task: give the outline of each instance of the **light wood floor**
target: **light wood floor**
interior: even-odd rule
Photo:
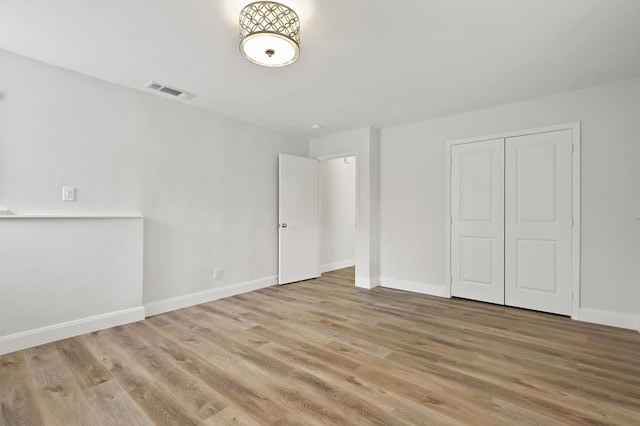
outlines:
[[[368,424],[389,425],[412,424],[614,424],[625,425],[640,424],[640,333],[577,322],[567,318],[461,300],[449,300],[386,289],[363,290],[353,287],[353,268],[326,274],[320,279],[262,290],[161,315],[140,322],[0,356],[0,424],[102,425],[155,424],[191,425],[258,424]]]

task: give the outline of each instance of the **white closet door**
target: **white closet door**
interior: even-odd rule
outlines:
[[[505,304],[519,307],[566,315],[571,315],[571,238],[572,226],[571,187],[572,165],[572,138],[571,129],[511,138],[506,139],[505,158],[505,215],[506,226],[505,245]]]
[[[504,305],[504,138],[474,143],[451,146],[452,165],[451,174],[451,292],[454,296]]]

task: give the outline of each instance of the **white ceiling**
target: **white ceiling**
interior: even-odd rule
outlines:
[[[301,57],[297,63],[280,69],[263,68],[247,62],[238,51],[238,12],[250,0],[0,0],[0,48],[139,90],[152,80],[197,94],[197,98],[184,102],[272,129],[302,136],[317,136],[365,126],[383,128],[448,115],[640,75],[640,0],[281,0],[301,15]],[[319,130],[310,129],[315,122],[323,127]]]

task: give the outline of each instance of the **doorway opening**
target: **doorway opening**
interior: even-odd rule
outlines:
[[[356,204],[357,159],[355,155],[346,155],[341,157],[322,160],[319,164],[320,211],[320,273],[356,266]]]

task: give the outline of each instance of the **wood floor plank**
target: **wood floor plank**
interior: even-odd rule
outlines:
[[[191,412],[169,392],[141,367],[135,359],[129,357],[136,352],[129,347],[121,349],[112,329],[81,336],[85,345],[103,364],[116,379],[129,395],[155,424],[178,425],[196,425],[200,421],[196,413]]]
[[[402,397],[397,396],[389,392],[385,388],[360,381],[355,376],[319,359],[315,359],[298,350],[293,350],[285,346],[273,342],[258,348],[260,352],[282,358],[300,370],[304,370],[318,377],[349,395],[357,395],[359,399],[364,399],[368,405],[373,405],[396,417],[392,424],[416,424],[416,419],[421,419],[417,424],[433,424],[437,425],[458,424],[457,422],[432,410],[414,403]]]
[[[218,330],[203,326],[197,326],[191,322],[191,328],[196,336],[200,337],[201,345],[207,345],[217,353],[227,353],[225,359],[228,363],[225,368],[229,371],[242,371],[251,376],[254,384],[260,383],[264,394],[286,401],[285,408],[307,418],[314,423],[318,421],[322,424],[334,424],[338,425],[347,423],[348,415],[344,410],[338,410],[340,404],[333,404],[337,402],[334,398],[330,403],[323,404],[319,402],[326,396],[320,391],[327,391],[326,387],[321,385],[320,381],[309,375],[302,375],[295,371],[290,365],[275,358],[256,351],[253,347],[245,345],[243,340],[234,338],[233,334],[222,333]],[[326,407],[337,405],[330,410]]]
[[[227,404],[222,397],[199,380],[180,368],[176,368],[175,364],[169,358],[149,344],[144,335],[137,333],[135,328],[121,328],[113,329],[117,340],[124,346],[134,349],[137,355],[138,363],[152,377],[162,383],[164,388],[175,398],[187,408],[189,412],[196,413],[201,421],[208,418],[227,407]]]
[[[67,339],[53,343],[53,345],[60,354],[67,367],[74,375],[81,389],[89,388],[108,381],[112,378],[109,372],[95,358],[86,348],[79,339]]]
[[[35,398],[41,410],[46,424],[55,425],[93,425],[97,424],[95,413],[86,400],[78,384],[70,370],[65,364],[59,353],[53,345],[43,345],[24,351],[26,363],[29,369],[35,388]]]
[[[186,317],[181,322],[191,324],[191,328],[196,335],[220,345],[219,351],[225,351],[248,362],[245,367],[254,377],[263,376],[267,382],[280,384],[274,387],[274,391],[289,401],[294,403],[294,407],[299,410],[310,411],[315,419],[321,419],[323,424],[343,424],[356,413],[369,423],[383,425],[395,422],[392,416],[356,396],[348,394],[342,390],[333,386],[313,373],[296,371],[288,364],[246,345],[242,339],[238,339],[235,334],[225,333],[207,326],[212,321],[206,321],[207,317],[202,318],[194,317],[191,323]],[[329,412],[321,407],[333,407]],[[318,405],[318,401],[324,401],[324,404]]]
[[[100,425],[129,425],[152,426],[154,423],[146,416],[142,410],[120,385],[116,380],[110,380],[84,390],[84,394],[96,414],[97,419]]]
[[[44,425],[41,411],[35,398],[35,393],[29,372],[24,359],[24,355],[21,351],[0,356],[0,425]]]
[[[204,426],[219,426],[223,425],[227,426],[259,426],[259,424],[238,410],[232,407],[228,407],[226,408],[207,419],[203,423]]]
[[[269,389],[261,382],[253,384],[253,378],[244,376],[241,361],[225,353],[221,353],[218,349],[196,339],[191,338],[185,339],[181,337],[187,328],[178,328],[178,334],[170,330],[180,325],[176,324],[153,330],[150,325],[136,323],[136,327],[144,329],[152,344],[173,358],[175,363],[217,391],[227,399],[236,407],[254,419],[271,423],[275,422],[288,413],[283,403],[273,399],[269,394]],[[237,376],[233,373],[237,371]]]
[[[0,425],[78,424],[273,425],[405,425],[481,425],[640,424],[640,333],[580,322],[564,317],[459,299],[446,299],[382,288],[367,290],[354,287],[354,268],[345,268],[312,280],[268,288],[156,316],[138,322],[10,354],[0,357]]]

